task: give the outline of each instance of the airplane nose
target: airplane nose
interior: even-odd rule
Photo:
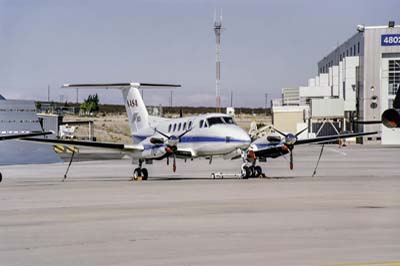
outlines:
[[[251,143],[251,139],[247,133],[243,130],[241,128],[240,139],[239,148],[243,149],[247,149],[250,145]]]

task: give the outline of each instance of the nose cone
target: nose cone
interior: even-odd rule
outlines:
[[[238,129],[236,133],[237,137],[236,135],[238,146],[237,148],[246,149],[250,146],[251,142],[251,139],[249,135],[242,129],[238,127]]]

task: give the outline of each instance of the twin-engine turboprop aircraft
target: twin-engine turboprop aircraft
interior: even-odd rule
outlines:
[[[138,166],[132,174],[135,179],[141,176],[145,181],[148,177],[148,173],[147,169],[143,167],[143,163],[150,163],[154,160],[159,160],[166,159],[168,164],[171,157],[172,161],[173,172],[176,170],[176,158],[189,159],[201,157],[206,157],[211,159],[214,156],[223,156],[226,158],[231,158],[239,154],[243,150],[249,147],[251,140],[247,133],[237,125],[231,117],[223,114],[209,114],[173,119],[169,119],[151,116],[148,113],[142,98],[138,89],[142,89],[154,87],[164,88],[175,87],[180,87],[180,85],[140,83],[114,83],[112,84],[67,84],[62,87],[67,88],[88,88],[117,89],[122,92],[129,123],[132,138],[134,144],[120,144],[82,141],[75,141],[44,139],[40,140],[27,138],[25,140],[55,144],[63,144],[75,146],[86,146],[119,150],[129,155]]]
[[[132,137],[134,144],[120,144],[96,142],[25,138],[24,140],[53,144],[62,144],[74,146],[80,146],[104,148],[122,151],[131,157],[138,166],[133,173],[133,178],[137,179],[140,175],[145,181],[148,177],[148,170],[143,167],[143,163],[150,163],[154,160],[166,159],[168,164],[171,157],[173,161],[172,166],[174,172],[176,168],[176,158],[189,159],[204,157],[209,158],[211,163],[212,158],[216,156],[228,159],[243,158],[241,178],[246,178],[262,174],[262,168],[256,165],[257,157],[264,159],[268,157],[274,158],[290,152],[292,161],[292,151],[294,146],[298,144],[311,143],[373,134],[377,132],[338,135],[304,140],[297,140],[297,135],[285,134],[285,140],[273,141],[261,139],[252,142],[248,134],[235,123],[232,117],[224,114],[214,113],[195,116],[171,119],[149,116],[138,88],[165,87],[180,87],[180,85],[143,83],[112,83],[110,84],[65,84],[63,88],[88,88],[117,89],[122,92]],[[70,165],[74,154],[72,153]]]

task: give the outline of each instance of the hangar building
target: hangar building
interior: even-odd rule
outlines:
[[[339,45],[332,51],[318,62],[318,75],[314,78],[309,78],[307,86],[299,86],[299,102],[310,106],[310,131],[316,133],[316,128],[312,125],[313,121],[320,123],[327,120],[333,121],[340,127],[337,131],[356,131],[360,132],[375,131],[381,131],[381,135],[362,137],[362,143],[400,144],[400,128],[390,129],[380,124],[358,124],[353,128],[351,121],[355,120],[364,121],[380,120],[383,112],[387,109],[393,107],[393,101],[400,83],[400,26],[395,26],[392,21],[386,26],[357,26],[357,32],[343,43]],[[285,93],[281,102],[285,103]]]

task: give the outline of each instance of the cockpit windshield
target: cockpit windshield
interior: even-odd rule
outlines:
[[[210,128],[212,125],[219,124],[224,124],[224,122],[221,117],[211,117],[206,120],[208,121]]]
[[[211,117],[207,119],[208,123],[211,128],[212,125],[219,124],[236,124],[232,117]]]

